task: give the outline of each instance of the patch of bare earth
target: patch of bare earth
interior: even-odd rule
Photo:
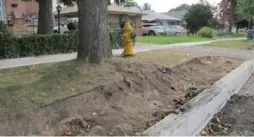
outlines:
[[[12,104],[9,98],[4,105],[5,113],[0,114],[0,131],[1,135],[106,135],[138,135],[151,126],[171,113],[182,113],[181,106],[218,80],[233,69],[240,65],[243,61],[233,59],[218,57],[201,57],[190,59],[196,56],[189,55],[178,58],[180,54],[175,54],[163,52],[157,52],[156,54],[152,53],[142,54],[142,53],[137,56],[124,59],[116,58],[104,65],[100,66],[84,66],[78,65],[77,74],[75,70],[75,77],[68,76],[70,80],[67,82],[54,83],[59,84],[48,89],[52,94],[48,95],[45,89],[44,99],[39,99],[40,103],[34,100],[29,103],[24,103],[29,106],[24,107],[24,105],[17,104]],[[17,91],[24,89],[13,90],[12,98],[19,94],[21,100],[25,95]],[[56,80],[63,80],[60,74],[50,78]],[[90,74],[89,79],[85,79],[84,74]],[[32,92],[30,93],[37,97],[42,97]],[[91,72],[96,74],[91,78]],[[23,83],[32,83],[28,78],[28,81]],[[65,92],[66,88],[68,88],[69,92]],[[39,77],[34,80],[38,81]],[[20,111],[25,109],[28,111]],[[66,94],[61,94],[61,91]],[[32,109],[27,109],[31,106]],[[35,87],[34,84],[31,88]],[[64,72],[67,76],[67,72]]]
[[[200,134],[200,135],[205,136],[253,136],[254,134],[254,128],[253,119],[254,117],[253,112],[253,108],[254,100],[253,96],[244,96],[234,95],[224,108],[214,116],[214,117],[203,130]]]

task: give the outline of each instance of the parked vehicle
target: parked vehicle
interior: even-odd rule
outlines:
[[[71,18],[69,19],[60,25],[60,33],[63,34],[65,32],[69,31],[67,25],[72,22],[78,22],[78,18]],[[55,26],[54,29],[54,33],[58,33],[58,26]]]
[[[148,35],[152,36],[161,35],[165,33],[165,28],[162,26],[155,23],[146,23],[148,24],[143,24],[142,27],[142,34],[144,35]]]
[[[166,28],[166,32],[167,34],[182,35],[187,33],[186,29],[181,26],[173,25],[171,26],[170,26]]]

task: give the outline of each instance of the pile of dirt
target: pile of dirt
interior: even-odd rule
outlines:
[[[218,80],[233,69],[240,65],[242,61],[233,59],[218,57],[202,57],[200,58],[195,58],[178,66],[172,68],[168,66],[142,63],[120,64],[124,66],[115,66],[119,78],[112,84],[107,85],[95,82],[96,87],[88,91],[84,90],[81,94],[76,95],[63,99],[57,101],[41,107],[35,111],[30,116],[11,118],[0,122],[0,131],[1,135],[94,135],[92,136],[101,135],[140,135],[143,131],[171,113],[183,113],[186,109],[181,107],[187,102]]]

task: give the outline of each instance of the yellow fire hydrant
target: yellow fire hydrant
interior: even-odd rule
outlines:
[[[124,46],[124,51],[122,52],[122,56],[130,56],[134,54],[133,43],[132,32],[133,34],[134,29],[132,27],[130,22],[128,21],[126,22],[125,22],[123,30],[123,34],[122,34]]]

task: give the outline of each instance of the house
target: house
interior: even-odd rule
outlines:
[[[0,0],[0,20],[5,21],[10,28],[11,26],[14,31],[19,33],[33,31],[33,27],[37,27],[38,21],[38,14],[39,6],[37,0]],[[58,1],[58,0],[53,0],[53,12],[54,10],[55,12]]]
[[[144,14],[140,9],[136,8],[127,8],[113,4],[108,6],[108,23],[110,28],[120,28],[120,24],[125,16],[128,16],[131,20],[137,35],[139,36],[142,35],[142,17]],[[76,4],[72,5],[74,6],[69,6],[65,7],[62,9],[60,14],[62,19],[67,17],[70,18],[78,17],[78,9]],[[54,12],[55,17],[57,17],[57,12]]]
[[[177,11],[171,11],[164,13],[163,14],[176,18],[183,20],[184,18],[184,16],[187,12],[187,10],[181,10]]]
[[[30,28],[31,30],[36,21],[37,19],[37,14],[39,6],[37,2],[37,0],[26,0],[28,1],[22,0],[3,0],[1,1],[5,1],[5,10],[6,22],[8,26],[12,27],[14,31],[18,32],[29,31]]]
[[[182,21],[183,20],[174,17],[159,13],[157,13],[153,11],[143,11],[147,14],[142,17],[142,21],[146,23],[150,22],[154,23],[155,22],[166,27],[173,25],[181,25]]]

